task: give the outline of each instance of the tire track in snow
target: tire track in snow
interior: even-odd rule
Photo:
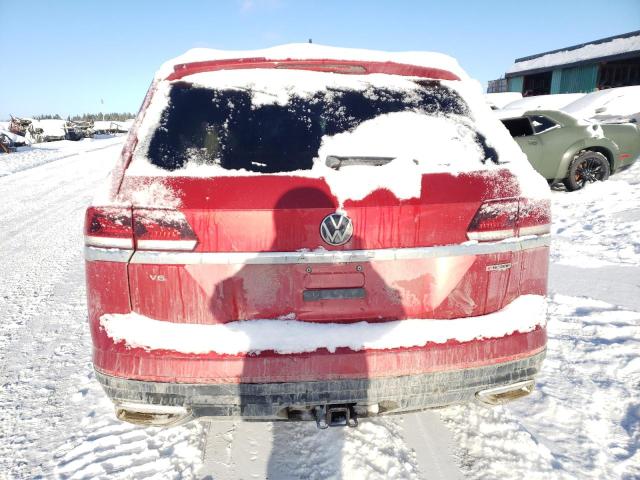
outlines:
[[[446,408],[439,411],[446,424],[453,432],[458,449],[457,453],[465,478],[476,479],[496,478],[507,479],[621,479],[640,478],[640,360],[637,355],[640,348],[640,312],[633,312],[590,299],[555,295],[550,307],[549,340],[547,356],[535,390],[531,396],[508,405],[490,408],[472,404]]]
[[[199,466],[199,424],[170,430],[144,429],[123,424],[115,419],[112,407],[94,378],[90,355],[91,343],[86,321],[86,307],[82,252],[82,233],[83,213],[98,183],[106,177],[121,147],[118,143],[103,150],[67,158],[0,179],[0,194],[5,200],[5,207],[0,213],[0,224],[3,234],[0,240],[0,260],[4,278],[0,285],[0,309],[3,313],[0,335],[0,368],[2,389],[0,393],[0,472],[8,478],[129,478],[133,477],[188,478]]]
[[[403,417],[386,417],[374,419],[361,419],[357,428],[332,428],[319,430],[314,422],[277,422],[273,423],[212,421],[209,427],[204,463],[200,474],[212,479],[263,478],[286,480],[304,479],[313,480],[336,479],[392,479],[405,480],[425,478],[421,472],[429,472],[433,469],[456,470],[445,448],[439,448],[441,455],[434,464],[419,465],[415,450],[425,447],[405,442]],[[429,444],[426,448],[435,447]]]
[[[0,475],[13,478],[197,478],[200,461],[199,448],[204,435],[200,424],[165,430],[138,428],[115,421],[111,405],[94,379],[90,358],[90,340],[86,324],[81,253],[82,213],[96,183],[107,174],[109,149],[77,157],[72,157],[0,179],[4,208],[0,213],[0,261],[4,281],[0,282],[0,309],[2,313],[0,337]],[[440,409],[440,416],[454,434],[460,466],[469,478],[640,478],[640,362],[637,358],[640,314],[588,299],[555,295],[549,333],[549,355],[539,379],[539,390],[529,398],[510,405],[490,409],[473,404]],[[274,478],[362,478],[364,472],[372,478],[431,478],[430,461],[420,461],[421,449],[411,446],[410,435],[420,435],[420,425],[392,418],[363,422],[359,429],[319,431],[311,424],[275,424],[267,435],[273,442],[268,448],[249,432],[246,452],[255,459],[274,448],[277,453],[265,461]],[[607,186],[561,198],[561,234],[586,257],[603,255],[608,264],[638,265],[633,236],[640,220],[625,207],[636,208],[632,200],[637,198],[640,164],[628,171],[627,186],[610,199],[618,204],[616,213],[626,224],[608,236],[602,210],[583,209],[584,200],[599,202]],[[556,249],[557,259],[568,262],[575,249],[565,251]],[[227,463],[247,463],[247,456],[232,454]],[[612,247],[620,243],[620,234],[625,234],[627,248],[620,252]],[[594,217],[585,229],[574,219]],[[598,296],[600,286],[594,283],[589,295]],[[593,225],[603,230],[591,235]],[[235,441],[243,437],[234,431]]]
[[[17,478],[27,473],[32,474],[30,456],[45,453],[55,439],[48,436],[47,426],[55,427],[66,413],[64,406],[65,399],[60,397],[65,374],[72,373],[78,351],[87,345],[75,345],[78,339],[85,337],[84,294],[80,234],[82,210],[90,198],[93,184],[105,175],[110,163],[86,165],[90,157],[75,157],[34,169],[27,174],[4,177],[0,183],[0,194],[5,201],[5,207],[0,215],[0,225],[4,234],[0,242],[4,280],[0,285],[0,308],[3,313],[3,328],[0,337],[0,370],[2,374],[2,395],[0,399],[0,431],[4,440],[0,449],[0,463],[12,462],[2,469]],[[111,149],[116,153],[118,145]]]
[[[0,367],[4,366],[6,355],[10,353],[7,344],[23,328],[26,321],[38,312],[41,305],[51,298],[54,286],[58,284],[62,276],[68,274],[72,265],[81,265],[82,256],[82,212],[92,196],[92,187],[108,172],[110,164],[106,162],[102,165],[94,163],[88,169],[85,157],[74,157],[60,163],[48,164],[32,171],[35,175],[19,175],[15,178],[4,178],[0,183],[0,196],[4,202],[4,207],[0,215],[0,227],[3,233],[0,243],[4,281],[0,285],[0,306],[3,312],[3,333],[0,337]],[[68,280],[77,282],[82,279],[82,269],[78,278]],[[119,145],[112,147],[112,153],[116,153]]]
[[[602,184],[588,185],[585,190],[569,194],[562,192],[554,193],[554,234],[550,275],[550,298],[547,355],[533,395],[517,402],[492,409],[471,405],[442,409],[440,414],[453,432],[458,445],[461,467],[468,478],[613,479],[640,478],[640,312],[639,254],[637,234],[640,230],[637,201],[640,197],[640,164]],[[627,223],[615,223],[620,217]]]

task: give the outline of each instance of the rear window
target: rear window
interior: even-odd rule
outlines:
[[[151,163],[166,170],[177,170],[191,164],[214,165],[230,170],[244,170],[263,173],[288,172],[311,169],[324,139],[354,130],[362,123],[385,114],[411,112],[434,117],[447,116],[470,120],[459,122],[458,128],[472,132],[461,132],[461,136],[471,136],[483,154],[482,162],[488,160],[498,163],[497,152],[488,145],[485,138],[474,129],[467,105],[456,92],[436,81],[414,80],[410,89],[370,84],[364,88],[354,89],[331,86],[304,93],[288,92],[286,101],[255,101],[256,97],[276,97],[280,93],[247,86],[224,88],[209,88],[183,81],[172,84],[168,94],[168,102],[161,115],[158,126],[152,131],[146,156]],[[390,134],[388,141],[393,143],[394,139]],[[425,136],[435,133],[424,131]]]

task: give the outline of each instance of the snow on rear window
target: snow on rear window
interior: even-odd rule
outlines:
[[[212,165],[228,170],[241,170],[260,173],[278,173],[312,169],[315,158],[325,162],[327,155],[366,157],[388,156],[392,158],[408,155],[417,161],[433,150],[432,144],[450,140],[447,145],[451,153],[473,157],[479,164],[489,160],[497,162],[497,153],[487,145],[485,138],[474,130],[466,103],[457,93],[435,81],[421,80],[405,80],[402,85],[379,85],[361,80],[356,89],[345,86],[314,86],[304,89],[270,89],[260,85],[239,85],[229,88],[208,88],[187,82],[176,82],[169,91],[167,105],[162,113],[158,126],[151,136],[146,156],[153,165],[172,171],[195,165]]]
[[[479,83],[472,81],[438,81],[384,74],[354,75],[288,70],[230,70],[195,74],[174,82],[160,81],[137,132],[139,141],[127,171],[128,176],[155,177],[179,176],[190,177],[245,176],[266,174],[324,178],[341,203],[346,199],[359,200],[378,188],[388,189],[402,200],[420,196],[422,174],[437,172],[452,173],[508,169],[519,177],[523,192],[533,196],[548,196],[547,183],[533,171],[526,158],[486,104]],[[330,167],[327,157],[347,157],[338,170]]]

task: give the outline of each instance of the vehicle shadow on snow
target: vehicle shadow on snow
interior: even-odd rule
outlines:
[[[225,452],[214,452],[217,474],[206,478],[224,478],[220,470],[226,470],[226,475],[263,477],[272,479],[317,478],[346,478],[342,468],[345,437],[363,436],[348,427],[330,427],[320,431],[314,421],[294,422],[284,421],[266,425],[262,423],[222,425],[218,422],[211,422],[212,434],[218,437],[226,434],[217,428],[227,429],[226,435],[230,441],[219,443],[220,448],[229,450]],[[303,389],[292,387],[291,394],[277,394],[266,400],[263,396],[240,385],[239,410],[244,416],[270,409],[271,403],[294,404],[311,403],[317,405],[327,403],[344,404],[355,395],[360,404],[366,404],[370,390],[368,359],[364,352],[349,352],[347,370],[358,383],[346,386],[331,382],[337,375],[326,374],[322,385],[318,385],[318,396],[313,395],[314,384],[307,384]],[[292,189],[280,197],[272,208],[275,236],[272,247],[267,251],[279,251],[278,246],[292,242],[282,242],[284,238],[290,240],[291,236],[302,238],[304,225],[293,225],[291,219],[291,210],[314,208],[334,211],[338,208],[337,201],[318,189],[306,187]],[[245,297],[246,291],[244,287],[250,277],[255,283],[256,268],[248,265],[215,286],[210,303],[210,310],[216,318],[239,319],[250,318],[251,307]],[[281,378],[277,381],[313,381],[319,372],[331,367],[322,364],[329,354],[317,351],[309,355],[319,354],[315,361],[310,361],[304,373],[283,371],[268,372],[248,354],[241,375],[243,382],[250,384],[269,382],[269,376],[276,374]],[[395,301],[385,320],[401,319],[406,317],[399,292],[391,287],[372,269],[364,269],[365,302],[373,287],[378,295],[383,292]],[[362,300],[341,299],[337,300],[315,300],[309,302],[309,309],[336,308],[328,302],[344,302],[344,308],[353,310],[362,305]],[[238,447],[229,446],[232,442],[245,441],[251,436],[253,431],[255,446],[248,452],[250,458],[231,458]],[[363,249],[363,240],[355,236],[345,245],[345,249]],[[291,285],[287,290],[303,296],[304,285]],[[259,456],[268,452],[267,465],[260,466]],[[371,422],[364,421],[357,429],[373,428]],[[388,428],[378,428],[378,435],[390,435]],[[298,357],[290,365],[306,360]],[[366,453],[350,452],[366,457]],[[331,391],[331,399],[326,391],[328,387]],[[320,239],[318,223],[318,244]],[[362,449],[367,448],[364,441]],[[382,477],[386,472],[379,472]]]

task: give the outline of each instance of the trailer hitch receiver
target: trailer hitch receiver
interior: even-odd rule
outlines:
[[[354,408],[354,405],[340,404],[330,405],[317,406],[314,410],[316,421],[318,428],[323,429],[330,427],[342,427],[346,426],[353,427],[358,427],[358,422],[357,415]]]

